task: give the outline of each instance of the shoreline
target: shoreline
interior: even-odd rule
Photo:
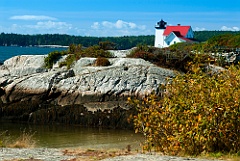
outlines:
[[[25,149],[5,148],[1,148],[0,151],[0,160],[11,161],[25,161],[29,160],[34,161],[56,161],[67,160],[72,161],[81,160],[92,161],[90,160],[115,161],[126,161],[124,160],[133,161],[168,161],[190,161],[188,160],[195,161],[211,161],[213,160],[218,161],[215,159],[204,159],[188,157],[169,156],[156,153],[147,153],[145,154],[137,152],[120,151],[116,152],[109,152],[105,150],[100,151],[98,150],[88,150],[90,149],[75,151],[74,149],[70,149],[42,148]]]
[[[46,48],[68,48],[69,46],[55,45],[33,45],[35,46],[30,46],[28,47],[33,47]]]

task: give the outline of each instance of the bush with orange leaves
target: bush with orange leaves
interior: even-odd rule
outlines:
[[[221,152],[240,153],[240,69],[240,65],[236,66],[232,66],[228,69],[217,74],[211,76],[199,70],[183,75],[178,75],[167,84],[160,87],[164,91],[163,98],[156,94],[153,94],[141,100],[129,98],[129,103],[136,107],[138,113],[132,117],[135,128],[135,132],[144,134],[146,141],[143,147],[146,150],[151,150],[160,151],[166,154],[176,155],[181,153],[193,155],[198,155],[204,152]]]

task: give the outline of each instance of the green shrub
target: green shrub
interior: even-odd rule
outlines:
[[[102,57],[109,58],[113,57],[111,53],[107,51],[106,51],[99,46],[97,45],[93,45],[95,46],[91,46],[87,48],[81,53],[81,57],[95,57],[93,58]]]
[[[107,58],[99,57],[98,57],[95,62],[95,65],[98,66],[109,66],[110,64],[109,60]]]
[[[52,68],[53,64],[63,55],[67,55],[66,54],[65,52],[53,51],[54,52],[50,52],[46,58],[44,59],[45,67],[48,68]]]
[[[59,66],[60,68],[64,66],[67,66],[67,62],[65,61],[61,62],[60,61]]]
[[[173,154],[184,153],[192,155],[197,155],[203,152],[227,152],[236,153],[240,151],[240,70],[240,66],[231,66],[229,69],[217,75],[210,76],[199,71],[196,73],[189,73],[184,75],[180,75],[175,78],[168,84],[159,88],[163,91],[165,91],[163,98],[155,94],[149,96],[142,100],[133,99],[129,101],[137,108],[138,114],[133,117],[135,131],[145,134],[146,140],[146,144],[142,147],[147,150],[152,150],[152,149],[173,155]]]
[[[68,50],[68,54],[73,54],[80,53],[83,49],[82,45],[80,44],[76,45],[74,44],[70,44]]]
[[[62,65],[66,65],[69,70],[74,61],[77,61],[79,59],[77,54],[68,54],[68,55],[65,60],[65,61],[60,64]]]
[[[97,45],[91,46],[87,48],[83,48],[81,44],[77,45],[73,44],[72,43],[69,47],[67,52],[59,52],[57,51],[49,53],[45,60],[44,60],[46,68],[52,68],[53,64],[57,61],[60,56],[68,54],[66,55],[68,55],[65,60],[59,64],[59,67],[65,66],[69,69],[73,63],[73,62],[78,60],[83,57],[95,57],[93,58],[101,57],[110,58],[114,56],[109,52],[104,50],[99,46]],[[104,45],[105,43],[101,44]],[[106,63],[105,66],[107,65]]]

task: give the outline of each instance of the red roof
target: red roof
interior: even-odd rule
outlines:
[[[171,32],[178,33],[177,36],[180,37],[180,36],[185,37],[186,36],[188,32],[191,27],[189,26],[167,26],[165,30],[164,31],[163,35],[166,36],[170,34]]]

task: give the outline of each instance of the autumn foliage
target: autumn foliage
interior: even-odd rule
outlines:
[[[102,57],[98,57],[95,62],[95,65],[98,66],[109,66],[110,64],[109,60],[106,58]]]
[[[146,150],[154,150],[163,152],[172,155],[182,153],[193,155],[197,155],[206,152],[229,152],[236,153],[240,151],[240,70],[240,66],[232,66],[228,69],[217,74],[211,76],[198,70],[194,74],[194,72],[176,76],[174,79],[170,80],[167,85],[163,85],[159,88],[163,93],[163,97],[157,94],[153,94],[141,100],[135,99],[129,99],[130,103],[135,106],[138,112],[133,118],[135,128],[135,132],[144,134],[146,141],[143,147]]]

